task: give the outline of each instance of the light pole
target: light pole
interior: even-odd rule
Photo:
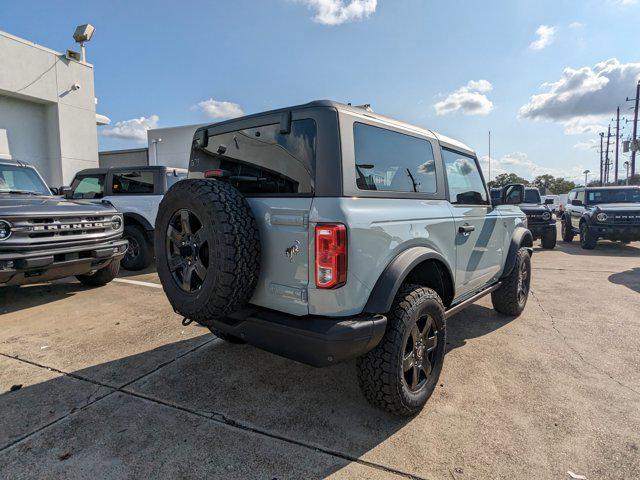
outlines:
[[[583,172],[585,176],[585,180],[584,185],[586,188],[587,184],[588,175],[590,172],[590,170],[586,170]]]
[[[626,169],[626,184],[628,187],[629,183],[629,171],[630,163],[629,161],[625,161],[624,164],[623,164]]]

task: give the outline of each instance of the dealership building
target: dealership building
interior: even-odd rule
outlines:
[[[96,113],[93,66],[83,60],[83,55],[72,51],[61,53],[0,31],[0,159],[20,160],[36,167],[50,186],[58,186],[68,184],[79,169],[98,167],[97,125],[108,124],[109,119]]]

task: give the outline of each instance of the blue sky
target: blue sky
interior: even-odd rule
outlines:
[[[95,65],[95,85],[99,112],[111,118],[112,124],[99,130],[101,150],[141,146],[145,128],[211,122],[220,118],[327,98],[356,104],[371,103],[375,111],[453,136],[472,146],[481,158],[487,155],[487,131],[492,130],[492,174],[511,170],[530,178],[543,172],[579,179],[584,168],[598,170],[598,150],[589,147],[598,137],[597,132],[608,124],[618,104],[630,118],[626,96],[633,97],[640,74],[640,0],[533,1],[335,0],[84,1],[2,1],[0,29],[59,51],[74,47],[71,35],[77,24],[91,22],[97,30],[87,49],[88,60]],[[626,138],[631,131],[629,123],[621,135]]]

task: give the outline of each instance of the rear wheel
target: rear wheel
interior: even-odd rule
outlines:
[[[148,267],[153,262],[153,252],[152,246],[141,229],[134,225],[127,225],[124,229],[123,238],[128,240],[128,248],[122,260],[121,265],[124,269],[134,271],[142,270]]]
[[[95,272],[94,274],[78,275],[76,277],[81,283],[87,286],[102,286],[112,281],[118,275],[120,264],[120,260],[113,260],[109,265]]]
[[[543,249],[551,249],[555,248],[557,239],[557,233],[555,227],[553,229],[549,229],[543,233],[541,240],[541,245]]]
[[[564,242],[572,242],[574,237],[573,227],[571,225],[571,221],[565,216],[562,220],[562,237]]]
[[[506,315],[517,316],[521,314],[526,305],[530,289],[531,275],[531,262],[529,253],[526,248],[520,248],[516,255],[516,262],[510,274],[506,277],[502,279],[502,285],[491,294],[492,302],[495,310]]]
[[[369,402],[378,407],[398,415],[410,415],[420,411],[434,390],[443,365],[446,340],[446,323],[442,301],[436,292],[418,285],[406,284],[398,292],[388,316],[387,328],[384,337],[375,348],[357,360],[358,379],[362,392]]]
[[[580,244],[583,249],[595,249],[597,242],[597,238],[591,231],[588,225],[585,220],[580,226]]]

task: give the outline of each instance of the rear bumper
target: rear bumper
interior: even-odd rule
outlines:
[[[555,221],[554,223],[544,224],[528,224],[528,228],[531,232],[535,240],[543,236],[545,232],[551,230],[556,231],[556,226]]]
[[[114,261],[119,261],[125,253],[127,248],[127,241],[120,239],[91,245],[68,247],[63,246],[53,249],[24,252],[0,252],[0,285],[20,285],[63,278],[69,276],[86,274],[104,267]]]
[[[359,316],[346,318],[338,318],[311,316],[299,317],[259,308],[251,308],[222,321],[215,321],[212,326],[221,331],[241,338],[250,344],[275,354],[317,367],[330,366],[365,354],[379,343],[385,332],[387,320],[385,316],[374,314],[363,314]]]
[[[621,240],[640,241],[640,225],[590,225],[590,232],[594,235],[600,238],[616,240]]]

